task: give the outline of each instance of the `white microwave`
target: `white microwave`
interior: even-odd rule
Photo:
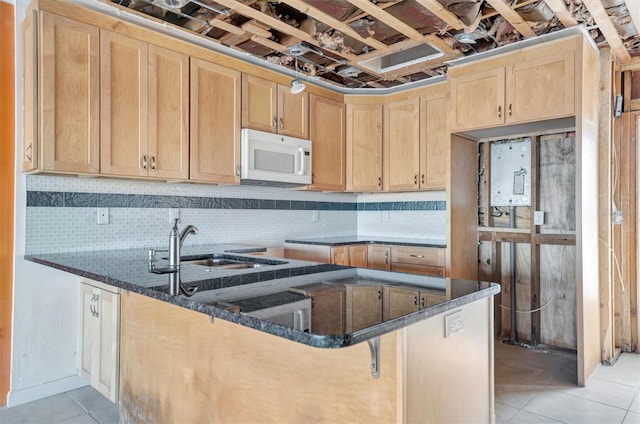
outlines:
[[[241,129],[241,184],[282,185],[287,186],[312,184],[312,172],[311,168],[312,158],[311,141],[250,129]]]

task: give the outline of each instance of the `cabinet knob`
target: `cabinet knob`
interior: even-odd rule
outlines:
[[[414,177],[414,185],[418,185],[418,174],[415,174]]]
[[[275,116],[273,116],[272,123],[272,127],[275,131],[277,128],[277,117]]]
[[[381,177],[378,177],[377,181],[377,185],[380,186],[381,186]]]
[[[144,170],[148,169],[147,168],[147,156],[145,155],[144,154],[141,160],[141,168]]]
[[[498,117],[501,118],[502,116],[502,107],[500,104],[498,107]]]
[[[151,171],[155,171],[156,169],[156,163],[155,156],[151,156],[151,168],[150,166]]]
[[[239,177],[240,177],[241,171],[240,165],[238,165],[240,164],[236,165],[236,176]]]
[[[421,184],[425,184],[425,176],[423,173],[421,176]]]
[[[414,296],[414,305],[417,306],[418,306],[418,297],[416,296]]]
[[[95,317],[97,317],[97,319],[100,315],[99,306],[99,295],[95,295],[95,308],[94,306],[95,313]]]
[[[421,297],[421,307],[424,308],[425,306],[425,297]]]
[[[511,117],[513,116],[512,109],[512,104],[509,104],[508,109],[508,113],[510,118]]]
[[[33,148],[32,143],[28,143],[30,144],[25,148],[25,156],[29,162],[32,162],[32,155],[31,153]]]
[[[279,129],[282,130],[284,126],[283,125],[283,119],[281,116],[279,119],[280,124]]]
[[[381,290],[378,290],[377,292],[377,296],[378,300],[381,300],[382,294]]]

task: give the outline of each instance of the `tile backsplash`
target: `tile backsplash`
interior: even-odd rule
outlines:
[[[198,236],[188,238],[186,244],[235,243],[270,245],[280,245],[287,239],[338,236],[375,235],[380,236],[422,238],[444,242],[446,214],[444,199],[430,193],[399,195],[360,195],[345,193],[324,193],[290,190],[282,188],[257,186],[221,186],[56,176],[28,175],[27,179],[26,254],[35,253],[141,247],[163,247],[166,243],[171,226],[170,209],[180,209],[180,228],[191,223],[200,229]],[[109,211],[109,224],[97,224],[98,207],[106,207]],[[313,220],[313,211],[318,211],[318,221]]]

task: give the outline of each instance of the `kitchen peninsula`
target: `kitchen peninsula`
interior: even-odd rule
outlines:
[[[186,246],[182,258],[213,257],[253,264],[249,269],[217,269],[184,261],[180,268],[182,285],[198,288],[194,297],[168,295],[167,275],[149,274],[147,249],[76,252],[26,256],[29,260],[74,274],[120,290],[120,398],[121,422],[149,423],[176,422],[292,422],[315,421],[338,422],[448,422],[473,421],[492,422],[494,418],[493,385],[493,296],[500,290],[496,284],[425,276],[251,255],[251,251],[230,245]],[[265,301],[270,306],[311,295],[321,289],[343,302],[344,322],[333,331],[322,331],[323,323],[312,320],[306,331],[273,322],[252,313],[257,301]],[[380,309],[379,321],[357,325],[357,319],[370,315],[374,304]],[[399,307],[407,299],[415,308],[407,311]],[[315,306],[328,305],[312,297]],[[465,398],[465,408],[459,408],[460,399]],[[159,257],[157,266],[163,266],[165,259]]]

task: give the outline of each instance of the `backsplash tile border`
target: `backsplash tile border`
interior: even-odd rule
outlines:
[[[338,202],[258,199],[211,197],[155,195],[142,194],[86,193],[80,192],[27,191],[27,207],[98,207],[121,208],[179,208],[202,209],[225,209],[304,210],[353,211],[446,211],[446,202],[441,200],[386,202]]]

